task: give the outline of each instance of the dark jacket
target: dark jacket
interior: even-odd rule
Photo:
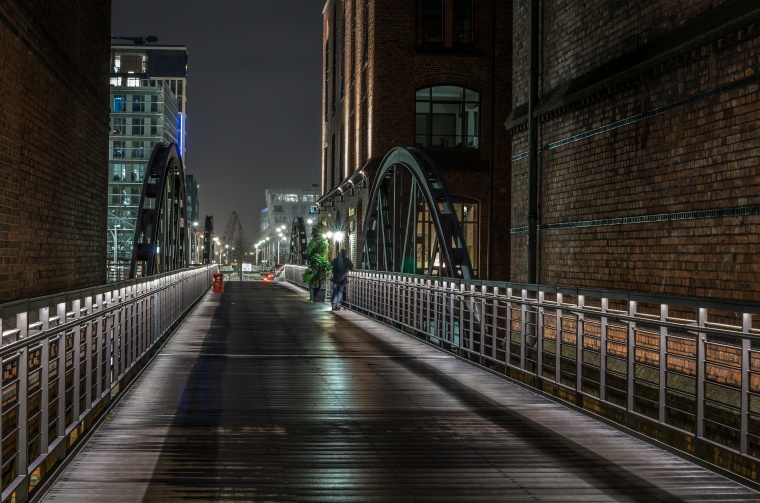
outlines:
[[[347,283],[349,271],[353,270],[354,267],[352,261],[347,257],[341,254],[340,254],[331,262],[333,275],[332,280],[334,283],[343,284]]]

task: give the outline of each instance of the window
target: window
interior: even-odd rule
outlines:
[[[142,142],[132,142],[132,153],[131,157],[134,159],[143,159],[145,156],[145,150],[143,146]]]
[[[436,232],[429,209],[425,204],[421,204],[419,209],[416,234],[416,263],[417,273],[421,274],[432,266],[433,274],[440,274],[440,268],[446,265],[441,263],[439,254],[432,255],[437,243]],[[479,210],[477,201],[465,197],[452,196],[452,201],[456,215],[459,220],[473,271],[477,275],[479,268]]]
[[[473,9],[472,0],[454,0],[453,7],[453,40],[454,44],[473,44]]]
[[[155,119],[150,119],[150,135],[153,136],[158,136],[158,121]]]
[[[423,7],[423,42],[427,44],[443,44],[443,31],[444,27],[443,22],[443,0],[425,0]]]
[[[282,213],[283,211],[283,206],[281,205],[274,205],[274,212]]]
[[[151,98],[150,109],[151,113],[157,113],[158,111],[158,96],[153,95],[155,96],[151,96]]]
[[[435,86],[416,91],[416,111],[415,144],[421,147],[470,148],[477,148],[479,139],[479,93],[462,87],[454,86]]]
[[[145,112],[145,105],[144,96],[138,95],[133,95],[132,100],[132,112]]]
[[[113,95],[113,112],[126,112],[126,97],[123,95]]]
[[[124,158],[125,148],[125,142],[123,141],[114,141],[113,144],[113,148],[112,157],[115,158]]]
[[[126,128],[126,122],[125,118],[121,117],[113,117],[112,120],[112,135],[121,135],[125,134]]]
[[[303,195],[302,198],[302,202],[314,202],[315,195]]]
[[[474,20],[472,0],[423,0],[422,17],[422,35],[421,40],[424,45],[440,46],[450,48],[457,46],[468,45],[473,43]]]
[[[144,119],[140,118],[132,118],[132,136],[143,136],[145,131],[144,124]]]
[[[296,194],[287,194],[285,195],[284,195],[282,200],[285,202],[298,202],[298,195]]]

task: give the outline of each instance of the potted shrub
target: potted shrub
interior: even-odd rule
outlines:
[[[319,224],[312,227],[312,239],[308,244],[305,251],[308,267],[304,272],[302,278],[310,287],[312,293],[311,297],[314,302],[324,302],[325,298],[325,285],[332,272],[332,267],[330,262],[327,257],[329,249],[329,245],[327,240],[324,236],[326,229],[323,225]]]

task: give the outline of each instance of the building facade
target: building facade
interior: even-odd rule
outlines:
[[[108,219],[108,243],[109,281],[118,281],[127,278],[132,255],[135,229],[144,181],[152,150],[157,143],[177,143],[179,134],[177,128],[179,113],[176,98],[165,81],[159,80],[149,80],[134,78],[122,79],[117,86],[112,76],[111,97],[111,124],[109,156]]]
[[[188,234],[189,240],[190,264],[197,264],[202,263],[203,257],[204,227],[206,220],[202,220],[200,214],[200,207],[198,195],[199,189],[199,185],[194,175],[186,174],[185,179],[186,207],[188,228],[192,231]]]
[[[106,282],[106,221],[108,114],[105,104],[108,97],[108,64],[110,0],[82,0],[73,8],[62,8],[54,2],[32,2],[9,0],[0,8],[0,100],[0,236],[0,303],[94,286]],[[73,30],[61,30],[62,26],[77,27]]]
[[[365,263],[367,245],[361,238],[368,235],[377,243],[380,233],[393,250],[378,267],[406,272],[441,271],[435,244],[457,239],[441,236],[436,204],[425,203],[421,195],[432,193],[446,196],[457,221],[472,268],[475,277],[508,280],[510,261],[510,138],[502,125],[511,107],[512,3],[486,0],[326,0],[323,10],[323,69],[322,194],[319,200],[320,220],[332,229],[343,231],[346,240],[337,247],[349,249],[352,260],[361,267],[370,268],[377,264]],[[388,152],[408,148],[414,158],[418,149],[427,164],[435,164],[438,174],[432,176],[419,166],[389,169]],[[384,221],[363,233],[364,219],[385,211],[390,206]],[[384,178],[376,183],[379,172]]]
[[[537,0],[515,0],[514,109],[506,123],[513,136],[512,245],[512,279],[530,282],[530,267],[538,283],[756,302],[760,295],[760,171],[759,167],[760,141],[757,61],[760,56],[760,6],[752,2],[703,0],[623,2],[584,2],[576,0],[542,0],[537,11],[535,82],[530,81],[530,8]],[[531,208],[536,209],[535,248],[531,256],[528,241]],[[533,148],[529,118],[535,117]],[[531,85],[538,99],[529,107]],[[535,191],[529,189],[530,179],[536,180]]]
[[[311,213],[311,209],[315,206],[320,195],[319,191],[315,189],[297,188],[290,188],[286,189],[265,189],[265,195],[267,207],[262,210],[259,229],[259,240],[254,247],[257,254],[257,263],[271,266],[277,263],[285,263],[290,255],[290,236],[294,220],[301,218],[306,226],[310,225],[309,219],[317,216]]]
[[[177,45],[112,45],[111,50],[111,69],[112,79],[148,79],[164,81],[177,99],[177,106],[179,114],[177,128],[179,132],[178,141],[181,156],[185,159],[186,147],[186,130],[185,125],[187,118],[187,86],[188,58],[186,46]],[[116,81],[116,85],[123,85],[123,82]]]
[[[108,256],[108,278],[110,282],[126,279],[132,257],[134,233],[144,178],[152,150],[157,143],[176,143],[184,161],[185,153],[185,132],[187,97],[187,52],[184,46],[113,45],[110,52],[111,122],[109,157]],[[190,261],[197,260],[197,240],[192,237],[198,234],[190,232]],[[185,187],[188,199],[198,191]],[[187,216],[190,223],[197,222],[198,214],[193,218]],[[187,206],[188,213],[194,208]]]

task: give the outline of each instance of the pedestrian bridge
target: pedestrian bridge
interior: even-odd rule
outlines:
[[[496,304],[522,294],[511,291],[500,300],[487,284],[467,294],[464,284],[442,286],[412,278],[414,294],[401,294],[399,278],[356,274],[346,300],[353,309],[331,312],[327,304],[309,302],[308,292],[288,282],[227,282],[223,293],[208,292],[210,267],[122,288],[117,295],[94,292],[82,303],[63,299],[62,319],[45,315],[45,308],[29,305],[16,329],[7,328],[11,306],[2,306],[6,344],[3,348],[3,501],[32,499],[52,502],[253,501],[324,502],[347,501],[539,501],[562,502],[619,501],[760,501],[752,483],[675,453],[582,410],[583,400],[571,404],[501,375],[529,367],[537,354],[551,354],[547,302],[536,314],[545,319],[534,331],[513,322],[505,341],[511,341],[520,326],[526,343],[500,345],[503,336],[491,329],[533,309],[537,304],[514,301],[505,312]],[[616,335],[607,327],[630,321],[629,313],[611,313],[609,304],[601,314],[606,328],[600,334],[608,347]],[[582,315],[566,296],[551,312],[568,333],[565,314]],[[555,369],[545,356],[542,382],[548,382]],[[706,421],[715,399],[702,405],[702,424]],[[704,434],[694,445],[719,444]],[[593,363],[592,354],[581,353],[581,366]],[[298,269],[288,269],[289,280],[297,282]],[[706,387],[711,370],[699,376]],[[736,449],[736,459],[753,460]],[[603,408],[614,409],[609,396]],[[583,393],[593,395],[590,382]],[[27,319],[40,312],[42,320]],[[582,318],[591,326],[591,313]],[[708,363],[717,357],[702,354]],[[602,387],[611,395],[609,381]]]

